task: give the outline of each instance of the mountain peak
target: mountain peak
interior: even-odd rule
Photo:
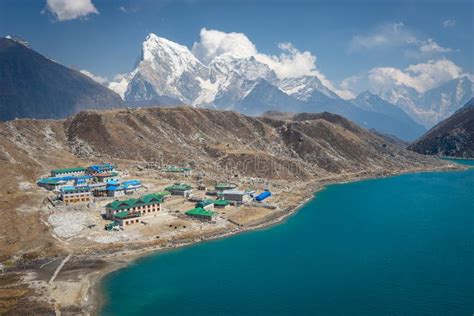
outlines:
[[[293,96],[298,99],[304,101],[308,100],[315,94],[321,94],[331,99],[340,99],[335,93],[325,86],[317,76],[313,75],[306,75],[301,77],[293,78],[286,78],[281,81],[279,88],[286,93]]]
[[[8,35],[3,38],[4,39],[5,39],[13,41],[26,47],[30,49],[32,49],[31,48],[28,42],[22,38],[17,36]]]
[[[373,100],[377,101],[382,100],[383,102],[383,99],[379,96],[367,90],[366,90],[362,92],[356,97],[356,100],[361,100],[359,101],[366,100]]]
[[[152,60],[158,57],[176,57],[174,58],[185,56],[186,59],[196,62],[197,60],[187,47],[174,42],[162,37],[160,37],[153,33],[149,33],[142,45],[143,52],[142,56],[143,60]]]

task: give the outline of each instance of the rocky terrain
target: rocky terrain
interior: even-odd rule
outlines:
[[[247,208],[249,215],[242,219],[242,214],[227,214],[230,220],[259,225],[278,220],[310,196],[312,191],[327,183],[419,170],[451,168],[451,163],[405,150],[337,115],[327,113],[298,115],[292,119],[281,120],[264,117],[251,117],[233,112],[178,107],[124,110],[83,111],[72,117],[61,120],[37,120],[23,119],[0,123],[0,204],[4,226],[0,233],[0,264],[8,272],[1,275],[0,302],[0,314],[30,313],[39,314],[54,310],[80,312],[93,275],[104,268],[106,255],[116,261],[120,250],[164,246],[184,242],[194,242],[208,236],[222,236],[240,230],[227,222],[203,229],[192,225],[185,231],[167,231],[168,225],[183,226],[182,220],[166,215],[166,225],[162,228],[164,237],[157,241],[150,228],[143,228],[143,235],[133,233],[114,240],[103,236],[103,226],[75,235],[60,228],[63,210],[50,210],[46,192],[35,185],[36,180],[51,169],[86,164],[101,161],[109,161],[141,178],[153,188],[160,188],[162,177],[157,170],[164,165],[188,165],[194,169],[193,178],[185,180],[195,183],[201,179],[255,183],[269,183],[279,191],[275,198],[281,210],[277,212]],[[67,210],[72,214],[83,212],[81,219],[85,226],[90,218],[99,216],[94,208],[83,210]],[[58,266],[64,267],[57,277],[53,273]],[[32,299],[39,296],[50,298],[41,302]],[[177,200],[176,209],[186,207]]]
[[[9,38],[0,38],[0,121],[8,120],[16,118],[63,118],[89,108],[99,109],[113,107],[117,108],[124,107],[124,103],[118,95],[79,72],[68,68],[40,54],[28,47],[27,43]]]
[[[443,156],[465,158],[474,158],[474,99],[472,99],[447,119],[441,122],[431,129],[416,142],[409,146],[409,149],[422,154]]]

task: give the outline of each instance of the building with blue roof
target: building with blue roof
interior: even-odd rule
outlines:
[[[82,186],[63,186],[60,190],[60,199],[67,205],[72,204],[83,203],[87,203],[92,201],[92,195],[91,188],[86,185]]]
[[[111,173],[115,171],[115,167],[112,164],[108,163],[103,163],[105,164],[98,164],[89,166],[86,171],[87,174],[92,174],[107,173]]]

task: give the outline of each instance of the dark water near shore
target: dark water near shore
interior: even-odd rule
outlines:
[[[460,172],[421,173],[329,186],[284,223],[269,228],[143,257],[131,266],[108,275],[101,286],[107,303],[102,310],[103,315],[472,315],[474,311],[474,169]],[[474,165],[474,161],[465,162]]]

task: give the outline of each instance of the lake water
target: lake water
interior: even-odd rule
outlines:
[[[128,267],[108,275],[101,285],[106,301],[101,315],[472,315],[474,311],[474,169],[461,172],[421,173],[329,186],[293,216],[281,224],[268,228],[144,257]],[[463,162],[474,165],[474,161]]]

